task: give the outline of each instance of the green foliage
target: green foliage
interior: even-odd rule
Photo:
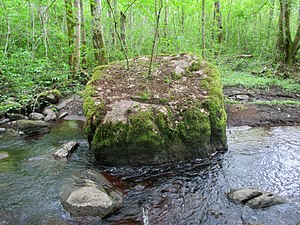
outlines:
[[[3,58],[0,62],[1,74],[0,85],[1,91],[0,102],[0,109],[4,110],[15,109],[19,109],[31,103],[36,97],[36,95],[46,90],[58,89],[64,93],[73,92],[81,88],[80,84],[69,80],[68,75],[69,77],[68,67],[66,64],[62,63],[58,65],[50,60],[40,59],[33,57],[31,53],[27,51],[20,51],[20,52],[13,54],[7,59]],[[73,88],[76,83],[77,88]]]
[[[272,87],[277,87],[281,89],[285,90],[289,92],[300,93],[300,84],[291,79],[283,79],[269,78],[259,77],[255,75],[250,74],[246,72],[227,71],[223,73],[222,82],[224,86],[242,86],[246,88],[259,89],[268,89]]]

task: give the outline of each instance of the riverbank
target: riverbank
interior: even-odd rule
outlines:
[[[251,70],[250,66],[243,70],[234,70],[223,65],[224,66],[220,66],[222,73],[223,93],[224,91],[227,115],[227,123],[229,127],[236,126],[267,126],[290,125],[300,124],[300,90],[299,75],[294,75],[293,78],[285,79],[273,73],[274,71],[269,71],[264,74],[259,74],[255,73]]]

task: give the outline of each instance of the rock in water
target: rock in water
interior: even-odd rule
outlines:
[[[29,115],[29,119],[32,120],[44,120],[45,116],[43,114],[39,113],[30,113]]]
[[[74,141],[72,141],[67,143],[66,143],[62,145],[60,149],[56,151],[53,155],[55,159],[64,160],[66,161],[76,149],[78,146],[80,144]]]
[[[10,155],[6,152],[0,152],[0,160],[10,157],[8,156]]]
[[[149,59],[145,57],[130,60],[130,71],[127,70],[122,62],[95,68],[92,80],[87,84],[84,96],[84,108],[87,119],[85,126],[91,148],[97,163],[105,165],[135,165],[160,164],[168,162],[183,161],[199,158],[205,158],[216,152],[227,148],[226,139],[226,115],[219,72],[216,68],[196,56],[185,54],[170,56],[158,56],[151,77],[147,77]]]
[[[242,189],[234,189],[230,191],[227,195],[229,200],[234,203],[236,204],[240,204],[241,203],[245,205],[255,209],[260,208],[264,208],[269,207],[274,205],[286,203],[286,200],[272,193],[262,191],[250,188],[246,188]]]
[[[114,188],[111,183],[104,178],[99,172],[91,170],[84,170],[76,174],[73,178],[73,182],[71,184],[67,184],[61,194],[60,198],[64,209],[68,211],[71,215],[76,216],[99,216],[102,218],[106,217],[114,212],[120,208],[123,204],[123,194]]]
[[[46,122],[37,120],[38,121],[30,120],[19,120],[14,124],[14,128],[20,131],[29,136],[35,135],[38,134],[46,133],[50,131],[50,124]]]

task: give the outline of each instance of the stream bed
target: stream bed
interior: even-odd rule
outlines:
[[[127,167],[117,168],[109,167],[97,168],[102,173],[125,193],[126,197],[123,208],[113,215],[103,220],[99,218],[72,218],[62,207],[59,200],[59,193],[67,177],[80,170],[93,167],[90,163],[88,144],[83,132],[83,123],[79,121],[66,121],[53,124],[51,133],[37,138],[22,138],[6,134],[0,134],[0,153],[7,153],[10,157],[0,160],[0,225],[9,224],[46,224],[49,218],[58,218],[63,220],[68,224],[133,225],[137,224],[152,225],[188,225],[207,224],[211,225],[222,224],[234,225],[239,224],[296,225],[300,220],[300,126],[259,128],[237,127],[228,129],[228,139],[229,151],[219,154],[207,160],[198,160],[188,163],[169,164],[157,167],[143,167],[135,168]],[[287,199],[288,203],[264,209],[253,209],[229,202],[226,195],[232,188],[251,187],[275,193]],[[67,163],[53,159],[52,154],[65,142],[73,140],[79,142],[80,146]]]

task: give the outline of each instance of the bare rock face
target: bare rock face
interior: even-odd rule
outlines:
[[[55,159],[62,160],[66,161],[76,149],[78,147],[79,143],[74,141],[69,141],[71,142],[68,142],[62,145],[60,149],[56,151],[53,155]]]
[[[286,203],[286,200],[272,193],[258,190],[250,188],[246,188],[244,189],[236,189],[229,191],[231,192],[227,194],[229,200],[234,203],[237,204],[243,204],[250,207],[255,209],[260,208],[264,208],[269,207],[274,205]]]
[[[121,192],[114,188],[112,184],[103,177],[99,172],[91,170],[85,170],[81,171],[74,176],[72,181],[65,187],[61,194],[61,202],[65,210],[69,212],[73,216],[99,216],[103,218],[113,213],[120,208],[123,204],[123,196]]]
[[[138,165],[161,164],[168,162],[185,161],[201,158],[205,158],[217,152],[227,149],[226,136],[226,115],[219,72],[215,67],[211,66],[199,57],[187,54],[168,56],[158,56],[155,63],[156,68],[153,68],[151,76],[147,77],[149,58],[141,57],[130,60],[130,67],[128,71],[121,62],[110,65],[95,68],[92,80],[87,84],[84,96],[84,109],[87,120],[85,126],[91,148],[97,164],[108,165]]]

